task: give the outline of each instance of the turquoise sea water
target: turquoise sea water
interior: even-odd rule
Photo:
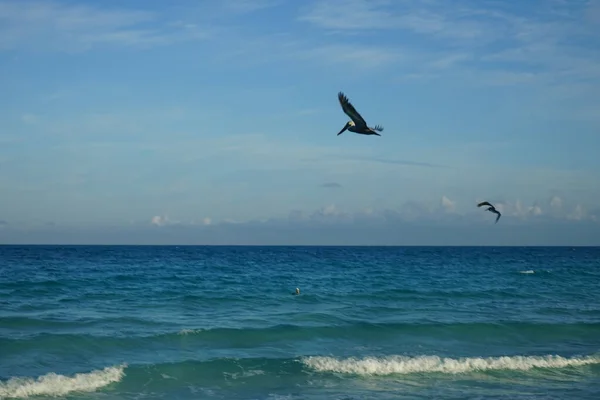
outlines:
[[[600,399],[600,248],[320,247],[0,246],[0,399],[59,396],[71,399],[577,399]],[[291,295],[297,286],[301,295]]]

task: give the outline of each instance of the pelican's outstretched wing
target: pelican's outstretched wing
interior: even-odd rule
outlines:
[[[340,104],[343,110],[352,120],[357,126],[365,126],[365,128],[367,124],[366,122],[349,101],[347,97],[341,92],[339,92],[338,97]]]
[[[496,212],[497,215],[495,223],[497,223],[501,216],[501,213],[497,211]]]
[[[480,203],[476,206],[481,207],[485,205],[492,207],[494,206],[487,201],[485,201]]]

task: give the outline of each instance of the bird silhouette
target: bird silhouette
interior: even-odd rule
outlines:
[[[496,209],[492,204],[487,201],[483,201],[485,202],[481,202],[477,205],[478,207],[487,206],[485,205],[490,206],[485,210],[497,214],[496,220],[495,222],[496,224],[501,216],[501,213],[498,211]]]
[[[356,110],[345,95],[340,91],[337,96],[343,111],[351,118],[337,135],[339,135],[346,130],[356,133],[366,135],[374,135],[381,136],[380,134],[375,131],[382,132],[384,127],[377,125],[372,128],[367,126],[366,122],[363,118]]]

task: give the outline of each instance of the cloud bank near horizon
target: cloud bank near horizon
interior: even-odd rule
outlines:
[[[5,221],[4,231],[0,228],[0,238],[9,243],[36,244],[151,244],[208,245],[572,245],[600,246],[600,209],[586,210],[579,204],[569,208],[559,196],[553,196],[545,202],[539,202],[526,206],[519,201],[507,201],[494,203],[503,214],[498,224],[494,224],[495,216],[473,205],[472,210],[465,212],[457,211],[456,202],[443,195],[436,207],[409,201],[398,209],[368,209],[352,212],[340,210],[333,204],[308,213],[293,209],[286,217],[239,221],[227,219],[215,223],[209,216],[193,220],[180,220],[164,215],[157,215],[144,222],[132,222],[120,226],[84,227],[63,226],[53,223],[27,229],[11,229]]]

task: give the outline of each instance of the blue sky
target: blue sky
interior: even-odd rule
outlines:
[[[0,242],[285,244],[600,244],[600,42],[600,1],[456,1],[326,0],[112,1],[0,1]],[[343,91],[370,125],[384,125],[382,137],[337,133],[347,120],[337,101],[337,91]],[[491,200],[504,215],[496,226],[493,215],[474,206],[480,200]]]

